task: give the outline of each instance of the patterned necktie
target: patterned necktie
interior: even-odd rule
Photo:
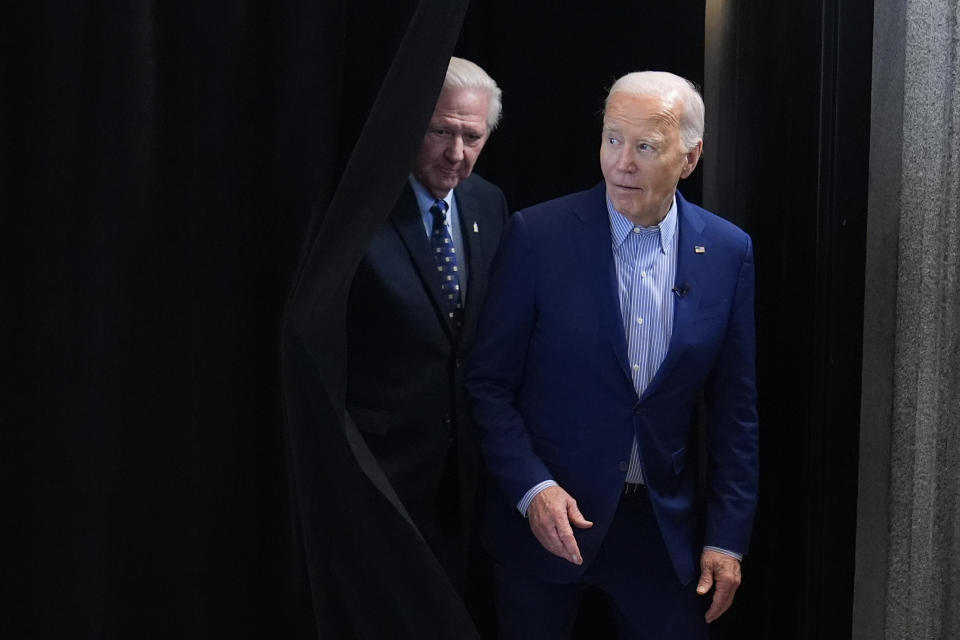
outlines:
[[[430,240],[433,256],[441,281],[441,299],[450,322],[456,331],[460,328],[462,320],[462,309],[459,279],[459,272],[456,251],[454,244],[445,222],[448,205],[443,199],[437,199],[429,210],[433,215],[433,225]]]

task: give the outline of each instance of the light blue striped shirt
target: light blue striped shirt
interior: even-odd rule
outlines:
[[[620,304],[627,346],[628,358],[635,390],[639,399],[665,358],[672,335],[677,244],[677,208],[675,197],[666,215],[658,225],[649,227],[635,225],[614,209],[611,202],[607,200]],[[638,483],[643,482],[643,472],[635,433],[625,482]]]

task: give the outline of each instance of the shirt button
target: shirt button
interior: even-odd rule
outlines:
[[[633,233],[637,234],[641,233],[641,229],[639,227],[635,227],[632,229]]]
[[[638,364],[634,364],[632,367],[633,370],[635,371],[639,371],[640,367]]]
[[[644,322],[642,317],[638,317],[637,319],[637,323],[640,325],[644,324],[642,323]]]
[[[642,278],[646,278],[647,276],[647,272],[645,271],[641,271],[641,276]]]

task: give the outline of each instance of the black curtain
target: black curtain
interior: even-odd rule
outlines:
[[[753,637],[805,640],[851,637],[856,527],[864,285],[869,161],[873,4],[856,0],[821,0],[809,3],[731,3],[731,45],[737,50],[727,69],[731,101],[719,123],[731,144],[723,157],[728,178],[720,187],[720,199],[730,205],[735,221],[753,233],[757,271],[758,384],[761,425],[760,498],[751,553],[744,563],[745,582],[736,606],[720,625],[732,638]]]
[[[337,297],[367,234],[386,214],[405,177],[460,28],[466,2],[291,2],[105,2],[5,4],[0,17],[0,150],[2,305],[2,399],[5,554],[0,634],[6,637],[293,637],[470,637],[472,627],[413,529],[350,455],[335,388],[339,355],[325,350],[341,322]],[[290,384],[281,389],[281,318],[303,255],[299,292],[319,296],[305,312],[302,295],[292,299],[284,359]]]

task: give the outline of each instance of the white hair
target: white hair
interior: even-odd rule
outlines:
[[[684,78],[668,72],[654,71],[631,72],[619,78],[610,89],[604,105],[605,109],[612,95],[617,92],[648,96],[659,96],[668,108],[678,103],[682,105],[679,124],[682,143],[687,150],[693,149],[703,138],[705,109],[703,100],[695,85]]]
[[[443,85],[443,89],[477,89],[485,91],[488,96],[488,106],[487,124],[488,132],[492,132],[500,121],[502,109],[501,96],[502,92],[495,81],[478,65],[466,59],[451,56]]]

